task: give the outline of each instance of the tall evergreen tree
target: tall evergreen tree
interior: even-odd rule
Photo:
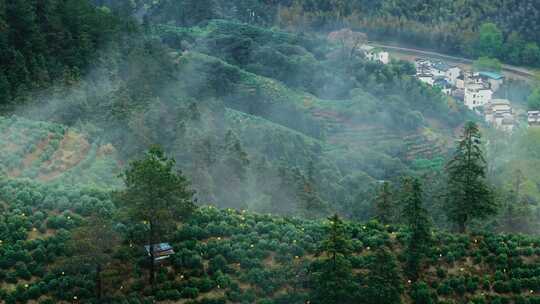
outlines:
[[[220,162],[216,167],[212,174],[215,179],[219,181],[219,191],[221,200],[220,204],[237,208],[247,208],[246,203],[248,199],[249,195],[247,184],[250,161],[247,154],[244,149],[238,136],[230,129],[225,136],[225,141],[220,154]]]
[[[119,243],[119,237],[113,229],[113,225],[110,212],[99,212],[88,217],[85,224],[74,231],[72,235],[72,240],[70,244],[73,247],[74,255],[69,262],[90,264],[95,270],[95,295],[96,299],[101,300],[103,296],[104,283],[102,273],[106,264],[111,261],[115,248]]]
[[[320,196],[316,188],[315,169],[313,161],[309,161],[307,171],[307,176],[301,176],[302,180],[299,184],[299,193],[298,197],[300,206],[300,210],[303,215],[307,218],[315,219],[329,214],[329,207],[327,203]]]
[[[389,224],[393,222],[394,216],[394,210],[393,195],[390,183],[385,181],[379,189],[377,196],[375,200],[375,208],[376,216],[377,220],[383,224]]]
[[[447,217],[458,226],[459,232],[464,233],[468,224],[473,219],[483,219],[490,215],[496,214],[497,210],[493,197],[492,192],[485,179],[486,165],[481,146],[481,134],[477,125],[473,122],[468,122],[465,126],[463,134],[453,157],[447,165],[446,168],[448,175],[448,190],[446,204]]]
[[[410,235],[407,244],[406,256],[407,264],[406,270],[407,274],[412,280],[416,281],[419,275],[422,259],[427,253],[430,247],[431,237],[430,229],[431,229],[429,217],[427,210],[423,207],[422,191],[420,181],[416,178],[404,178],[402,189],[403,197],[402,205],[403,205],[402,215],[410,231]]]
[[[331,258],[332,263],[335,264],[338,257],[345,257],[350,253],[351,249],[351,242],[346,232],[345,224],[337,214],[335,214],[329,218],[330,224],[327,233],[327,239],[322,242],[321,251]]]
[[[379,247],[374,254],[374,258],[371,262],[368,267],[369,272],[364,278],[361,291],[362,303],[371,304],[396,304],[401,303],[401,294],[403,290],[402,280],[396,258],[387,247]]]
[[[7,78],[2,70],[0,70],[0,107],[8,102],[11,98],[10,85],[7,79]]]
[[[174,159],[168,159],[160,147],[152,147],[141,160],[132,161],[124,173],[125,190],[119,192],[117,197],[121,205],[132,220],[147,223],[148,229],[149,261],[150,267],[149,284],[154,287],[155,264],[154,259],[154,244],[160,241],[169,232],[176,228],[177,221],[186,217],[194,209],[193,198],[194,192],[190,190],[188,181],[180,171],[176,171]]]
[[[501,225],[502,230],[508,232],[513,233],[526,232],[530,231],[530,224],[531,210],[526,199],[522,195],[522,189],[525,178],[521,170],[518,169],[513,172],[513,179],[510,191],[505,192],[502,196]]]
[[[345,225],[337,214],[328,219],[330,223],[327,229],[327,238],[322,242],[320,252],[326,257],[322,260],[313,262],[312,266],[311,283],[313,299],[313,303],[324,304],[341,304],[352,303],[353,298],[353,294],[356,288],[353,282],[352,267],[347,258],[351,251],[351,243],[346,231]]]

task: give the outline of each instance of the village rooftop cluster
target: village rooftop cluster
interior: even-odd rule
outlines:
[[[459,66],[449,64],[443,61],[434,61],[423,58],[415,58],[416,77],[421,81],[431,86],[440,88],[443,93],[463,102],[468,108],[483,116],[485,120],[496,128],[511,133],[516,125],[515,113],[509,100],[505,99],[494,99],[492,95],[500,89],[503,84],[505,79],[504,75],[496,72],[484,71],[476,72],[463,70]],[[381,49],[366,45],[362,45],[361,49],[366,59],[384,64],[388,64],[390,61],[389,53]],[[528,118],[529,125],[540,125],[540,111],[529,111]]]
[[[494,99],[493,97],[503,84],[505,79],[504,75],[496,72],[486,71],[475,72],[464,70],[456,65],[452,65],[442,61],[434,61],[423,58],[418,58],[414,61],[417,72],[416,77],[421,81],[431,86],[440,88],[443,93],[462,101],[470,109],[483,116],[485,120],[496,128],[500,129],[507,132],[511,132],[516,125],[515,113],[509,100],[503,99]]]

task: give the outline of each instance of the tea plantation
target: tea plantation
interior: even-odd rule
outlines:
[[[14,178],[25,178],[36,179],[44,182],[59,183],[72,185],[77,184],[84,184],[110,188],[119,185],[118,180],[114,177],[118,173],[119,165],[116,159],[116,150],[110,145],[101,143],[99,139],[94,139],[90,142],[87,136],[79,130],[52,123],[30,120],[15,116],[7,117],[0,116],[0,172]]]
[[[170,239],[164,240],[171,243],[175,252],[167,262],[160,264],[157,277],[157,292],[151,297],[146,282],[146,255],[143,248],[145,223],[131,224],[120,217],[114,219],[114,231],[124,239],[109,249],[110,259],[103,271],[105,301],[113,303],[266,303],[307,303],[310,299],[310,274],[313,264],[320,260],[319,247],[327,232],[328,221],[310,221],[292,217],[284,217],[206,206],[198,208],[185,222],[180,224]],[[0,299],[6,303],[67,303],[71,302],[94,303],[95,273],[89,264],[79,262],[71,241],[77,229],[87,224],[88,215],[99,210],[111,212],[116,208],[109,192],[4,178],[0,183]],[[412,284],[405,279],[400,279],[405,291],[402,295],[404,303],[540,303],[540,238],[520,235],[501,235],[485,234],[465,235],[434,231],[432,244],[419,282]],[[389,248],[402,266],[404,241],[409,237],[406,228],[399,226],[384,226],[375,221],[366,223],[346,222],[345,227],[353,249],[347,260],[352,265],[355,285],[360,289],[370,285],[365,280],[374,262],[374,254],[383,247]]]

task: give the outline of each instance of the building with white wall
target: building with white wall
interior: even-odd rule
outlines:
[[[479,107],[483,106],[491,101],[493,93],[489,87],[483,84],[478,84],[472,83],[467,85],[464,94],[464,105],[473,110]]]
[[[390,57],[389,53],[385,51],[380,48],[376,48],[368,45],[364,45],[359,48],[363,51],[363,52],[367,60],[379,62],[383,64],[387,64],[390,63]]]
[[[441,61],[441,62],[434,63],[431,68],[432,69],[432,73],[436,76],[443,76],[448,79],[448,81],[452,86],[456,86],[456,84],[457,80],[461,73],[461,69],[456,65],[451,65]]]
[[[540,111],[528,111],[528,123],[530,127],[540,127]]]
[[[513,115],[513,110],[510,101],[503,99],[493,99],[489,103],[485,105],[484,109],[485,119],[488,122],[496,122],[498,118],[502,115],[508,114]]]
[[[440,77],[434,77],[434,79],[433,86],[436,87],[440,88],[443,93],[447,95],[451,95],[453,91],[453,87],[452,85],[447,78],[443,76],[438,76]]]
[[[485,120],[496,128],[508,132],[512,132],[515,125],[515,120],[513,110],[510,101],[503,99],[494,99],[484,106],[484,110]]]
[[[422,73],[416,75],[417,79],[424,83],[429,84],[427,85],[433,86],[434,84],[434,75],[429,73]]]

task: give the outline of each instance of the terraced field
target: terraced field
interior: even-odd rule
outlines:
[[[434,139],[429,138],[423,134],[414,134],[406,137],[404,139],[406,147],[406,154],[405,158],[410,161],[421,158],[426,159],[431,159],[438,156],[442,155],[446,152],[444,147],[442,143]]]
[[[14,116],[12,117],[0,117],[0,170],[9,177],[16,178],[28,178],[46,182],[81,183],[91,185],[114,185],[118,183],[114,177],[118,168],[115,149],[109,145],[103,145],[97,140],[91,142],[82,132],[56,124],[28,120]],[[85,174],[80,174],[84,170]]]

